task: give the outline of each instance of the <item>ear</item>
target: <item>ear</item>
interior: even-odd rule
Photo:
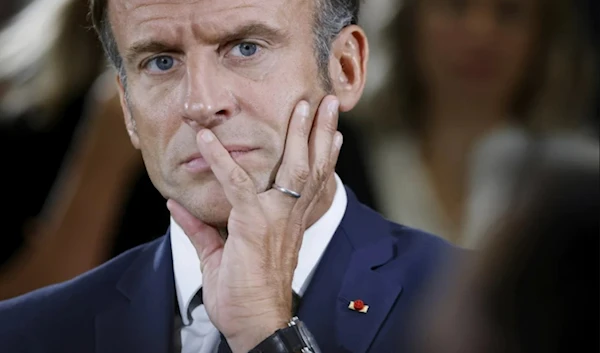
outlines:
[[[120,98],[120,102],[123,112],[124,119],[127,131],[133,145],[137,149],[139,149],[139,137],[138,135],[135,121],[132,116],[130,108],[127,101],[126,95],[126,91],[120,76],[117,74],[117,80]]]
[[[352,25],[344,28],[337,37],[332,44],[332,54],[330,60],[329,71],[330,77],[335,94],[340,101],[340,111],[345,112],[354,108],[362,96],[366,82],[367,66],[369,55],[369,49],[367,37],[363,29],[356,25]]]

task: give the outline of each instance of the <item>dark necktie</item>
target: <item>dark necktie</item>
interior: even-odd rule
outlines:
[[[301,298],[300,297],[294,290],[292,293],[292,314],[294,317],[297,313]],[[221,334],[221,341],[219,346],[218,353],[232,353],[232,352],[223,334]]]

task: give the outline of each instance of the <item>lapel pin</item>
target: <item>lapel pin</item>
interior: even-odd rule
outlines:
[[[362,300],[358,299],[357,300],[351,301],[350,302],[348,307],[349,309],[363,313],[367,313],[369,306],[365,304]]]

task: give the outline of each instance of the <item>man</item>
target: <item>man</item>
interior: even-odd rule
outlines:
[[[406,350],[404,336],[410,330],[410,310],[430,274],[451,247],[434,237],[389,222],[362,205],[332,172],[343,140],[336,130],[338,111],[350,111],[359,100],[365,83],[368,46],[364,31],[355,24],[359,7],[357,0],[174,0],[166,2],[151,0],[93,0],[92,7],[93,20],[107,52],[116,67],[126,125],[133,144],[140,149],[152,182],[168,201],[173,220],[167,236],[130,251],[95,270],[76,279],[0,304],[0,345],[12,352],[220,352],[389,352]]]

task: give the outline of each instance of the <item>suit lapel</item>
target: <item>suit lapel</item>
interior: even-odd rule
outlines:
[[[106,311],[96,317],[96,353],[128,353],[132,352],[157,353],[171,352],[175,304],[172,257],[169,234],[146,248],[123,275],[117,286],[120,298]]]
[[[347,188],[348,203],[345,215],[332,240],[323,256],[307,290],[302,299],[298,316],[307,324],[323,351],[332,352],[345,351],[355,353],[363,353],[368,351],[386,318],[399,297],[403,287],[394,277],[383,275],[381,270],[397,256],[396,238],[392,236],[388,223],[373,211],[360,204],[352,192]],[[348,309],[349,301],[360,299],[370,306],[366,314]]]
[[[397,282],[383,275],[376,270],[380,265],[393,257],[393,250],[395,245],[392,239],[383,239],[380,243],[354,252],[346,272],[338,297],[336,321],[336,332],[337,338],[342,347],[354,353],[366,353],[402,291],[402,286]],[[368,311],[364,313],[349,308],[350,301],[354,301],[358,299],[362,300],[368,307]]]
[[[387,264],[391,266],[397,255],[397,239],[393,236],[388,222],[374,211],[359,203],[352,192],[348,190],[348,205],[346,214],[340,226],[340,231],[344,234],[354,250],[348,263],[338,296],[338,302],[335,320],[336,334],[338,341],[343,348],[354,353],[363,353],[368,351],[387,317],[401,294],[402,288],[396,277],[383,274]],[[369,308],[365,314],[348,308],[350,301],[361,299]]]

